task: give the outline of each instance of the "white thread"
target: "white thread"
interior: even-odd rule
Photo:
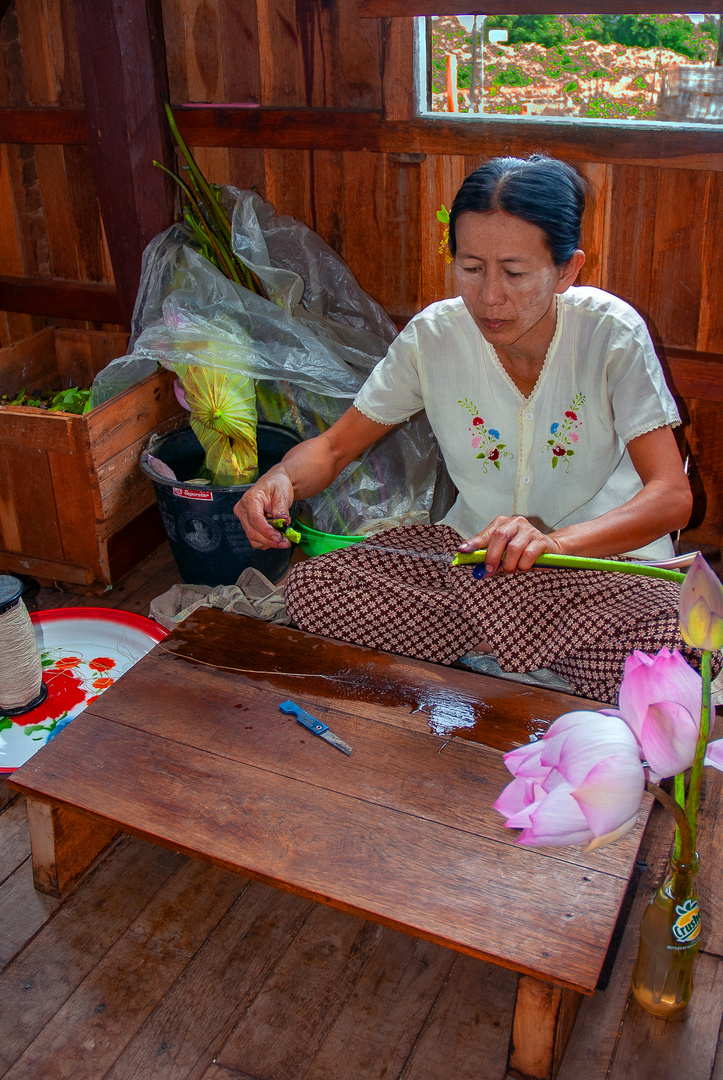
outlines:
[[[42,679],[41,659],[30,618],[23,601],[19,600],[15,605],[0,615],[0,710],[22,708],[36,698],[40,692]]]

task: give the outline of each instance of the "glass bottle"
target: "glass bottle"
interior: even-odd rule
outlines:
[[[686,864],[671,857],[665,878],[645,910],[641,921],[639,950],[632,976],[633,995],[643,1008],[656,1016],[668,1019],[683,1019],[693,990],[693,964],[700,946],[700,915],[695,877],[699,868],[699,855],[695,853],[690,863]]]

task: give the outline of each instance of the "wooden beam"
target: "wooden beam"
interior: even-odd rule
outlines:
[[[549,152],[574,160],[723,171],[723,131],[693,129],[682,125],[663,128],[636,124],[604,125],[548,121],[511,120],[501,117],[475,117],[455,119],[419,117],[407,120],[383,120],[378,112],[311,109],[272,109],[247,110],[212,106],[190,109],[174,108],[174,115],[183,138],[192,146],[256,147],[271,149],[306,149],[479,156],[502,154],[528,154],[531,146],[543,144]]]
[[[647,166],[654,168],[675,168],[723,171],[723,133],[713,128],[702,130],[679,125],[663,128],[646,125],[566,123],[476,116],[457,119],[418,117],[408,120],[384,120],[377,111],[263,108],[251,110],[219,105],[190,109],[174,107],[174,115],[182,135],[190,146],[271,149],[296,149],[456,155],[491,155],[505,153],[528,153],[530,146],[544,143],[547,150],[571,160]],[[0,109],[0,142],[39,143],[79,143],[88,141],[83,111],[50,107],[17,109]]]
[[[0,108],[0,143],[19,143],[61,145],[72,144],[84,144],[88,142],[88,133],[84,109],[78,108],[48,107],[25,107],[9,108]]]
[[[269,108],[243,109],[210,106],[202,108],[187,109],[174,106],[174,117],[183,138],[190,146],[217,146],[247,148],[376,151],[380,149],[382,120],[379,112],[364,111],[299,108],[285,109]]]
[[[454,120],[421,117],[406,123],[388,122],[383,125],[379,148],[386,152],[409,152],[435,154],[459,154],[467,156],[527,155],[533,147],[543,146],[550,154],[574,161],[632,164],[657,168],[666,167],[723,171],[723,131],[703,131],[684,126],[662,128],[635,124],[612,124],[599,128],[594,124],[547,121],[515,121],[495,117]]]
[[[154,158],[173,169],[173,149],[163,109],[163,98],[168,96],[160,0],[134,0],[133,4],[118,0],[74,0],[81,72],[91,153],[99,201],[124,323],[129,326],[139,282],[143,250],[153,237],[173,222],[177,197],[172,180],[152,165]]]
[[[575,0],[571,3],[562,3],[558,0],[492,0],[487,4],[470,1],[466,3],[455,0],[357,0],[357,16],[362,17],[396,17],[469,14],[499,15],[508,14],[559,14],[567,12],[578,14],[598,14],[602,8],[608,14],[624,13],[647,14],[654,5],[656,13],[679,13],[681,4],[675,0],[657,0],[653,4],[648,0],[606,0],[602,6],[599,0]],[[702,0],[695,6],[698,12],[716,14],[720,12],[720,0]]]
[[[123,323],[123,316],[117,291],[115,285],[76,282],[53,279],[38,279],[0,276],[0,311],[9,311],[119,325]]]

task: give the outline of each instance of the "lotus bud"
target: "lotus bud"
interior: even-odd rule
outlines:
[[[687,644],[693,647],[709,651],[716,651],[723,648],[723,586],[718,578],[700,554],[698,553],[681,587],[680,600],[680,627],[682,635]]]

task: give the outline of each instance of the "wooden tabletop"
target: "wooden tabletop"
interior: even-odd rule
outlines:
[[[195,613],[14,774],[13,785],[33,797],[80,809],[133,834],[456,949],[590,994],[595,988],[642,835],[646,812],[633,832],[613,846],[585,856],[577,849],[522,849],[491,805],[509,779],[501,753],[539,733],[560,713],[587,706],[580,699],[329,640],[208,608]],[[278,710],[289,697],[315,714],[354,749],[349,758]]]

